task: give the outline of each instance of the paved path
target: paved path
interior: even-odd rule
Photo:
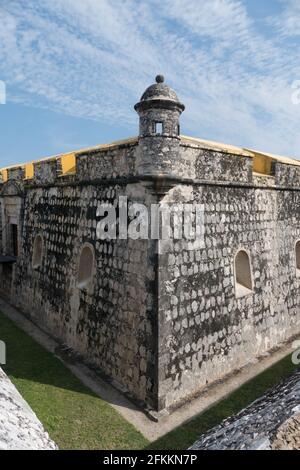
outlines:
[[[155,422],[147,417],[144,412],[123,395],[119,390],[100,378],[96,373],[80,362],[68,361],[66,358],[59,356],[59,358],[73,373],[77,377],[88,387],[119,412],[123,417],[134,425],[148,440],[152,442],[201,413],[227,396],[246,382],[292,352],[292,342],[288,342],[283,344],[275,351],[271,354],[266,354],[258,360],[253,361],[227,378],[207,388],[196,398],[177,409],[171,415],[167,415],[158,422]],[[43,331],[29,320],[15,308],[8,304],[2,299],[0,299],[0,311],[13,321],[17,325],[46,349],[52,353],[57,355],[58,342]]]

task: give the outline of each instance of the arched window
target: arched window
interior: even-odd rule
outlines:
[[[92,246],[88,244],[86,244],[81,251],[79,263],[78,274],[78,288],[84,288],[88,287],[92,279],[94,270],[94,250]]]
[[[300,240],[296,242],[295,246],[295,250],[296,266],[296,273],[300,278]]]
[[[41,235],[37,235],[35,238],[33,246],[32,266],[35,270],[36,269],[41,266],[42,262],[43,254],[43,239]]]
[[[252,292],[253,287],[252,280],[251,266],[250,259],[248,253],[244,250],[239,250],[235,257],[235,278],[236,296],[241,297],[246,295]]]

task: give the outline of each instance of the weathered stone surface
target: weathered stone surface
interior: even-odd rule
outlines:
[[[0,370],[0,450],[53,450],[57,449],[56,444],[51,440],[36,416],[1,369]]]
[[[8,181],[1,184],[0,211],[0,241],[3,252],[10,254],[13,247],[12,224],[18,227],[18,257],[15,265],[0,265],[0,293],[36,322],[143,403],[159,410],[171,410],[200,393],[209,384],[244,366],[300,332],[300,314],[299,273],[296,269],[295,243],[300,239],[300,166],[277,161],[270,176],[253,173],[253,155],[244,150],[182,137],[179,132],[179,120],[183,107],[176,94],[159,78],[136,106],[140,119],[140,137],[117,144],[96,147],[75,153],[76,173],[62,176],[58,159],[43,160],[34,164],[35,175],[31,180],[22,180],[21,169],[9,170]],[[103,204],[112,204],[119,220],[120,214],[119,196],[128,197],[128,208],[134,203],[142,203],[149,209],[151,205],[196,204],[204,208],[204,237],[194,243],[185,238],[164,240],[119,238],[102,240],[97,236],[98,208]],[[235,279],[235,256],[241,248],[248,254],[251,266],[252,289],[239,297]],[[92,246],[94,253],[93,279],[88,289],[81,288],[78,282],[79,260],[84,245]],[[32,261],[36,235],[43,236],[43,253],[41,265],[34,269]],[[156,124],[162,124],[162,131],[157,133]]]
[[[295,414],[281,425],[278,430],[275,438],[272,444],[272,450],[300,450],[300,413],[296,412]]]
[[[300,415],[299,411],[300,401],[300,370],[298,370],[287,379],[268,391],[261,397],[255,401],[249,406],[237,414],[223,421],[222,423],[201,436],[197,442],[190,448],[194,450],[264,450],[300,450]]]

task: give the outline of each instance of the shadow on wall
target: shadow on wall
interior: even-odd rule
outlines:
[[[79,381],[66,367],[59,358],[47,351],[19,328],[10,320],[0,312],[0,328],[1,340],[6,343],[7,356],[5,365],[3,369],[12,380],[17,379],[21,379],[75,392],[86,395],[99,398],[99,396]],[[111,393],[110,387],[107,387],[107,392],[104,397],[107,402],[111,404],[120,404],[119,394]],[[135,405],[121,396],[123,406],[132,409],[136,409]],[[68,358],[68,353],[60,350],[59,354],[66,361],[72,362],[72,358]]]

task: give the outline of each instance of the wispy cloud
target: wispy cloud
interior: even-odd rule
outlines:
[[[131,0],[38,0],[24,4],[21,0],[0,1],[0,78],[8,83],[8,99],[54,110],[67,114],[96,120],[113,122],[117,126],[126,124],[130,130],[136,126],[136,117],[132,107],[156,73],[164,73],[170,83],[178,92],[182,101],[186,104],[182,127],[186,132],[203,137],[300,156],[300,139],[298,128],[300,107],[293,105],[291,99],[293,81],[300,78],[300,68],[296,38],[297,31],[295,17],[300,18],[299,2],[295,0],[284,0],[280,14],[260,19],[259,26],[256,18],[250,15],[245,0],[149,0],[145,1]],[[274,30],[271,34],[264,29],[271,23]],[[287,37],[287,33],[294,36],[292,45]]]
[[[278,32],[280,33],[282,37],[289,37],[293,36],[298,37],[300,36],[300,30],[299,26],[300,18],[300,2],[297,0],[280,0],[283,7],[282,15],[275,17],[271,18],[271,24],[276,27]]]

